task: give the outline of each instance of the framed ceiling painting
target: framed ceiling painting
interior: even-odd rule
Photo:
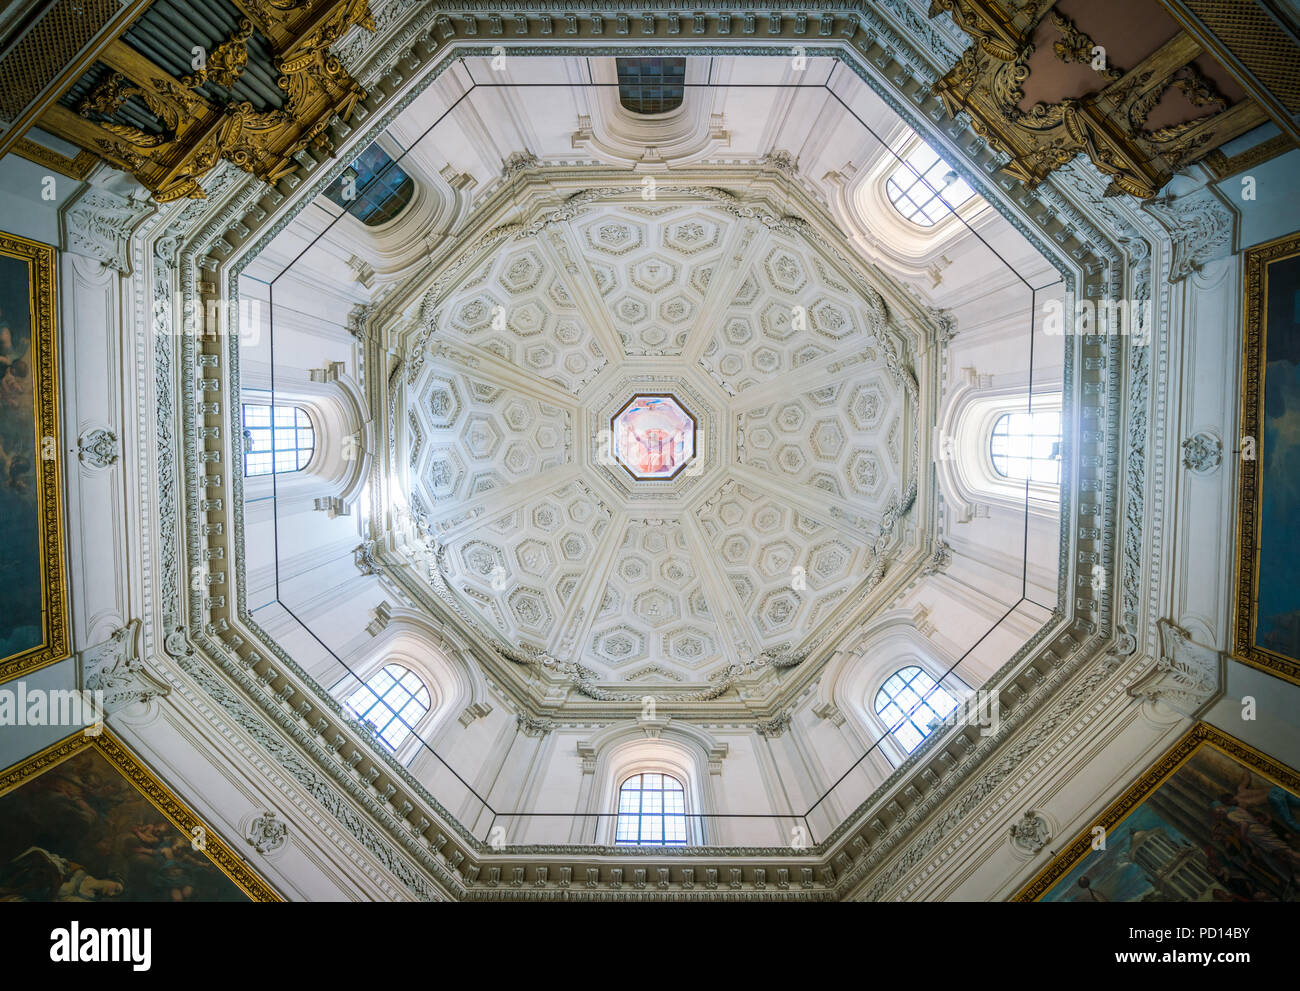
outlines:
[[[0,682],[66,658],[69,654],[61,498],[60,458],[63,447],[59,431],[55,309],[55,249],[49,246],[0,231],[0,583],[5,601],[0,611]]]
[[[81,731],[0,773],[0,901],[125,902],[214,902],[281,901],[275,891],[107,731],[92,736]]]
[[[1233,652],[1238,659],[1300,685],[1300,530],[1294,523],[1300,512],[1300,235],[1289,236],[1245,251],[1245,295],[1239,497],[1237,540],[1235,614]]]
[[[1300,774],[1204,722],[1198,723],[1062,851],[1014,897],[1016,901],[1077,902],[1203,902],[1300,901]]]

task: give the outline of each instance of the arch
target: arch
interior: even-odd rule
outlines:
[[[1062,441],[1057,457],[1063,457],[1064,445],[1063,396],[1058,387],[1048,386],[1049,391],[1035,391],[1032,398],[1026,386],[1013,386],[997,389],[976,389],[967,385],[956,392],[939,424],[940,455],[936,461],[937,476],[944,498],[955,505],[988,503],[1021,512],[1027,508],[1033,514],[1054,518],[1059,514],[1060,483],[1017,479],[998,473],[992,456],[994,431],[1003,414],[1020,413],[1031,408],[1034,412],[1054,413],[1062,422]]]
[[[973,688],[955,674],[948,673],[956,661],[914,628],[911,616],[895,613],[872,625],[827,664],[818,689],[818,706],[829,704],[851,718],[845,724],[853,727],[865,750],[879,743],[879,751],[890,765],[897,766],[910,754],[892,735],[890,726],[875,709],[874,702],[884,684],[900,668],[916,665],[960,703],[972,693]]]
[[[871,707],[899,746],[910,755],[933,730],[936,722],[946,719],[958,707],[958,700],[919,664],[908,664],[896,669],[885,678],[872,699]]]
[[[996,222],[998,215],[981,196],[975,194],[931,226],[923,227],[905,218],[890,200],[888,185],[911,150],[918,146],[937,148],[926,144],[913,130],[900,123],[873,161],[842,179],[835,205],[855,239],[869,256],[902,273],[920,278],[928,275],[928,269],[972,229],[979,230],[987,224]]]
[[[430,691],[430,705],[410,727],[410,736],[403,739],[392,749],[399,760],[407,763],[421,750],[421,741],[434,746],[438,735],[455,720],[448,717],[462,712],[485,694],[477,686],[470,665],[466,665],[456,645],[446,639],[398,616],[367,648],[363,657],[352,663],[352,670],[333,684],[331,694],[341,703],[346,703],[356,691],[369,682],[388,665],[399,665],[413,673]]]
[[[372,428],[363,415],[359,387],[350,377],[341,375],[332,382],[298,381],[286,386],[278,383],[273,394],[267,389],[262,389],[256,375],[249,375],[241,388],[241,404],[271,404],[273,398],[275,406],[293,406],[304,410],[312,425],[315,445],[313,456],[301,470],[288,475],[282,474],[275,480],[275,493],[280,500],[329,496],[350,505],[364,487],[373,442]],[[272,479],[271,475],[251,475],[243,479],[245,501],[266,497],[271,494]]]
[[[615,58],[594,58],[590,60],[592,79],[597,85],[589,98],[580,92],[579,100],[587,105],[585,112],[580,112],[577,131],[571,136],[574,147],[581,147],[606,163],[646,170],[659,170],[709,157],[728,145],[731,139],[724,129],[722,114],[714,112],[715,104],[721,106],[720,90],[710,96],[708,90],[690,87],[708,81],[708,60],[686,59],[684,80],[691,96],[674,109],[656,114],[641,114],[628,109],[620,100],[618,71]],[[714,81],[724,83],[728,68],[722,64]]]
[[[294,473],[308,469],[316,453],[316,431],[309,411],[301,405],[294,404],[272,403],[269,396],[266,402],[251,401],[246,397],[242,405],[242,467],[245,477]]]
[[[387,626],[356,655],[348,660],[354,671],[335,684],[336,697],[358,684],[390,659],[411,668],[428,684],[434,687],[437,702],[420,727],[422,737],[429,743],[454,721],[446,718],[491,700],[488,686],[479,666],[468,659],[469,647],[451,629],[436,629],[424,614],[415,609],[393,608]]]
[[[591,819],[584,831],[587,836],[594,836],[600,845],[615,845],[619,791],[626,780],[638,773],[670,774],[683,784],[686,845],[695,846],[717,841],[707,817],[714,804],[709,764],[717,765],[727,748],[716,744],[708,733],[696,727],[685,725],[664,726],[656,736],[648,736],[638,725],[607,728],[579,748],[594,751],[594,787],[589,791],[587,813]]]

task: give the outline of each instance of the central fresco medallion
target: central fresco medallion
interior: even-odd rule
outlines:
[[[672,479],[695,457],[696,420],[673,395],[635,395],[611,420],[611,441],[613,457],[635,478],[641,480]]]

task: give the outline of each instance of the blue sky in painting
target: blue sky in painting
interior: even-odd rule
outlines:
[[[42,644],[40,550],[36,468],[39,453],[36,446],[33,394],[33,355],[31,347],[27,265],[24,261],[0,256],[0,604],[0,659]]]
[[[1150,805],[1142,805],[1111,833],[1106,850],[1092,852],[1054,886],[1042,901],[1085,901],[1090,899],[1077,883],[1080,877],[1087,876],[1094,890],[1110,901],[1136,902],[1153,890],[1144,871],[1129,860],[1131,831],[1164,828],[1167,836],[1177,843],[1190,843],[1188,839],[1172,825],[1165,822]]]
[[[1268,270],[1268,317],[1261,471],[1263,476],[1259,548],[1257,644],[1292,657],[1300,656],[1300,529],[1294,522],[1300,515],[1300,256],[1271,264]]]

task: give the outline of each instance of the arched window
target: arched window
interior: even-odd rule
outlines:
[[[886,190],[890,201],[902,216],[921,227],[930,227],[961,206],[975,195],[974,190],[960,177],[956,171],[924,142],[917,142],[886,182]]]
[[[686,66],[684,58],[656,57],[636,57],[632,58],[616,58],[620,103],[628,111],[639,114],[662,114],[678,109],[683,103]]]
[[[958,703],[948,691],[937,685],[931,677],[917,665],[900,669],[888,678],[876,694],[874,710],[889,728],[892,735],[908,754],[913,752],[930,732],[953,712]]]
[[[687,845],[685,792],[681,781],[669,775],[660,773],[640,773],[627,778],[620,787],[615,841],[616,845]]]
[[[990,440],[990,455],[995,472],[1004,478],[1055,485],[1060,484],[1062,422],[1060,410],[1005,412],[995,422]]]
[[[243,404],[244,476],[254,476],[299,471],[308,466],[314,451],[314,430],[306,411],[296,406],[260,404]]]
[[[345,704],[371,731],[391,749],[396,750],[431,707],[430,693],[418,676],[400,664],[390,664],[354,691]]]
[[[414,180],[376,143],[371,143],[325,191],[325,196],[367,226],[378,226],[395,218],[411,200],[414,193]]]

